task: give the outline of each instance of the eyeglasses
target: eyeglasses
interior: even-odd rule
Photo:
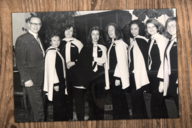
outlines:
[[[31,25],[36,26],[41,26],[43,24],[39,23],[33,23],[29,22]]]

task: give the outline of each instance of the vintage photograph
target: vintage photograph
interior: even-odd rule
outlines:
[[[178,97],[177,35],[177,27],[176,9],[172,8],[170,9],[146,9],[124,10],[75,11],[51,12],[40,12],[12,13],[12,23],[14,86],[14,100],[15,122],[33,122],[56,121],[118,120],[127,119],[179,118]]]

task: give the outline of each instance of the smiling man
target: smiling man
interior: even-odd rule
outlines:
[[[41,27],[41,20],[37,17],[31,17],[28,23],[29,28],[27,33],[24,34],[18,37],[16,41],[15,49],[17,65],[19,72],[21,76],[21,82],[24,87],[24,91],[26,92],[31,106],[32,114],[31,121],[44,121],[44,109],[42,93],[42,89],[44,74],[44,59],[45,53],[41,42],[38,36],[38,33]]]

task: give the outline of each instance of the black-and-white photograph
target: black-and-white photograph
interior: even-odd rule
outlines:
[[[15,122],[73,121],[104,120],[141,119],[166,118],[179,118],[178,96],[177,35],[176,9],[172,8],[170,9],[146,9],[122,10],[75,11],[49,12],[38,12],[12,13],[13,60],[14,78],[14,98]]]

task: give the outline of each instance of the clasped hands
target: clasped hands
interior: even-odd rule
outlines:
[[[115,82],[115,86],[119,86],[120,84],[120,80],[116,79]],[[105,87],[105,90],[109,90],[109,88],[107,87]]]
[[[97,65],[102,66],[103,66],[103,64],[105,63],[101,62],[101,58],[95,57],[93,59],[96,63],[97,61]]]
[[[25,87],[29,87],[33,86],[33,81],[31,80],[29,80],[24,83]]]
[[[32,87],[34,85],[32,80],[29,80],[24,83],[25,87]],[[59,86],[54,86],[54,89],[57,93],[59,90]]]
[[[76,64],[74,63],[76,62],[71,61],[69,62],[67,62],[67,69],[69,69]]]

